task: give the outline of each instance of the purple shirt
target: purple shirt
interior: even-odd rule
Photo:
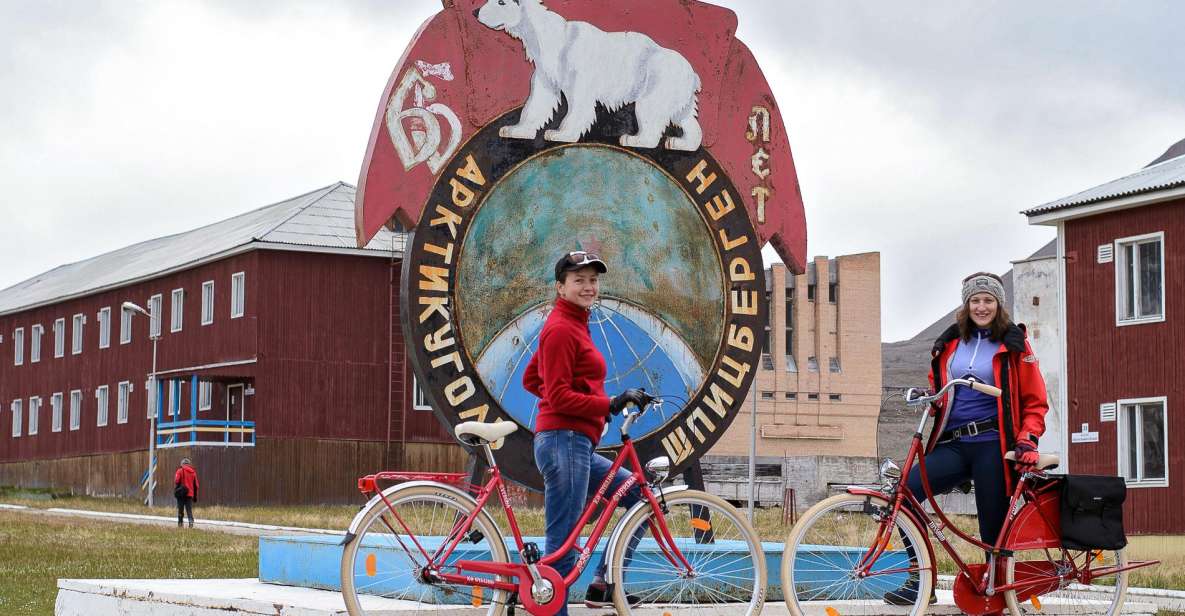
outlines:
[[[993,368],[993,358],[999,347],[999,343],[989,339],[990,330],[980,329],[968,340],[960,340],[949,365],[949,378],[964,378],[971,376],[988,385],[996,386]],[[997,398],[974,390],[968,387],[958,386],[956,390],[946,429],[951,430],[970,424],[996,418],[998,413]],[[999,439],[999,434],[998,430],[959,439],[965,442],[978,442]]]

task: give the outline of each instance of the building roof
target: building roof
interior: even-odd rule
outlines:
[[[1066,197],[1021,212],[1030,217],[1072,207],[1134,195],[1153,192],[1185,185],[1185,141],[1176,143],[1151,164],[1136,172]]]
[[[288,248],[292,250],[337,250],[360,254],[402,256],[403,235],[383,229],[362,249],[355,247],[354,209],[355,187],[342,182],[337,183],[215,223],[180,233],[142,242],[78,262],[60,266],[0,291],[0,314],[5,314],[125,285],[139,280],[151,278],[256,247]]]

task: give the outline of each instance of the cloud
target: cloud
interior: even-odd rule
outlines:
[[[0,22],[14,41],[5,44],[0,72],[5,138],[0,141],[0,185],[5,189],[0,211],[8,225],[0,250],[0,288],[54,267],[152,237],[183,231],[338,180],[356,181],[379,96],[405,45],[425,18],[438,10],[438,5],[369,14],[370,20],[354,11],[311,2],[296,6],[255,4],[255,15],[230,4],[164,3],[115,3],[74,13],[57,5],[5,6]]]
[[[968,272],[984,269],[1002,272],[1055,236],[1052,229],[1030,227],[1019,211],[1136,170],[1185,133],[1185,83],[1168,77],[1185,56],[1169,23],[1180,23],[1185,10],[1169,3],[1140,5],[1138,14],[1127,5],[1087,4],[954,3],[898,4],[848,2],[796,4],[783,8],[783,19],[742,19],[739,33],[760,60],[786,120],[806,203],[811,254],[833,255],[874,250],[882,252],[882,330],[886,341],[910,337],[958,303],[958,281]],[[737,13],[773,11],[775,2],[735,2]]]

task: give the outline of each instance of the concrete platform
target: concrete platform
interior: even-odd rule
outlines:
[[[180,580],[59,580],[55,616],[228,616],[234,614],[279,616],[346,616],[341,594],[336,592],[267,584],[253,579]],[[398,600],[375,599],[365,607],[391,615],[425,613],[435,616],[478,616],[483,610],[462,606],[426,606]],[[876,601],[843,601],[821,605],[807,614],[826,614],[826,608],[831,607],[843,615],[888,615],[908,613],[908,608],[888,606]],[[1123,613],[1133,616],[1155,616],[1158,607],[1137,592],[1125,605]],[[1051,616],[1093,613],[1078,605],[1059,605],[1051,601],[1044,604],[1042,614]],[[953,605],[950,591],[938,590],[939,603],[928,610],[929,614],[952,615],[962,613]],[[574,616],[603,616],[614,613],[611,609],[592,609],[574,605],[569,609]],[[763,615],[788,616],[785,603],[766,603]],[[647,616],[674,613],[668,608],[657,607],[642,613]],[[739,606],[735,611],[726,609],[720,612],[721,616],[744,613]]]
[[[340,591],[341,537],[323,536],[261,536],[259,544],[259,580],[268,583],[336,591]],[[710,545],[697,545],[689,541],[680,548],[690,554],[700,549],[713,552],[714,561],[718,567],[730,557],[740,558],[739,554],[747,555],[747,544],[723,541]],[[766,553],[767,571],[774,572],[770,577],[767,595],[771,600],[781,600],[780,579],[776,573],[781,566],[782,543],[767,542],[762,545]],[[589,565],[571,587],[570,592],[572,596],[582,597],[593,578],[594,569],[607,545],[607,539],[602,539],[594,551]],[[652,558],[656,565],[666,562],[659,557],[656,543],[651,539],[645,539],[639,546],[636,558]],[[388,595],[413,586],[414,582],[408,577],[392,577],[389,582],[393,587],[381,589]],[[373,551],[381,555],[382,559],[397,562],[407,559],[402,552],[385,547],[376,547]],[[442,539],[438,537],[421,537],[421,542],[429,549],[436,547]],[[514,539],[506,538],[506,545],[513,560],[518,561]],[[463,601],[464,597],[448,598],[441,596],[436,599],[443,603]],[[545,541],[543,537],[523,537],[527,541],[543,545]],[[479,560],[489,557],[484,553],[474,553],[463,556]],[[400,565],[392,564],[387,570],[402,569]],[[411,596],[422,594],[416,589]]]

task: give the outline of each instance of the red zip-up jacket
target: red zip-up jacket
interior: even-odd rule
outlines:
[[[567,429],[577,431],[589,437],[594,445],[599,443],[608,414],[609,400],[604,391],[606,364],[602,355],[592,342],[588,326],[589,311],[558,297],[542,329],[538,350],[531,360],[524,374],[523,385],[527,391],[540,398],[535,428],[536,433],[549,430]]]
[[[1001,439],[1001,456],[1014,449],[1018,439],[1030,439],[1035,445],[1045,430],[1045,415],[1048,410],[1048,399],[1045,382],[1039,368],[1038,360],[1028,342],[1023,326],[1011,324],[993,358],[993,371],[996,384],[1003,392],[997,400],[997,416]],[[936,340],[932,352],[931,386],[937,391],[949,378],[949,365],[959,341],[958,325],[952,325]],[[927,453],[933,449],[941,433],[946,430],[949,406],[954,397],[954,390],[947,393],[946,398],[935,405],[938,410],[935,427],[930,436],[926,449]],[[1006,475],[1006,487],[1009,494],[1013,487],[1011,473]]]
[[[189,498],[196,501],[198,495],[199,483],[195,469],[189,465],[183,465],[175,472],[175,485],[184,485],[187,489]]]

